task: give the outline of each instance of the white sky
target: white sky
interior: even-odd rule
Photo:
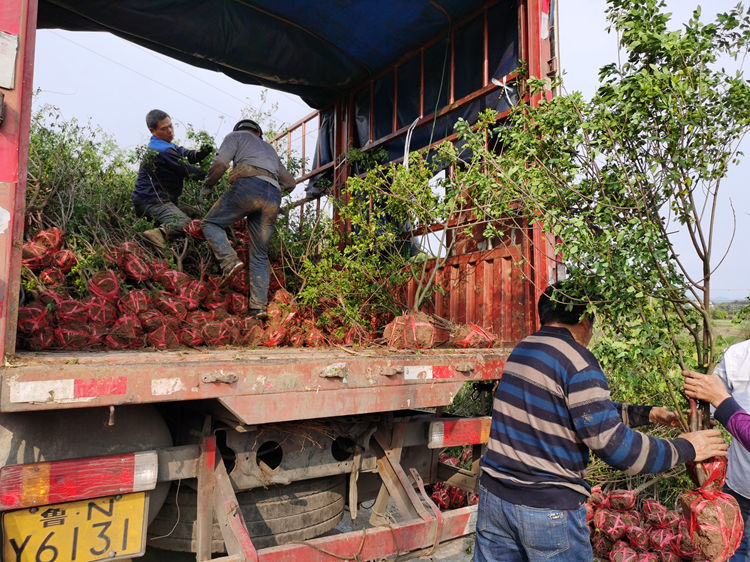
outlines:
[[[73,117],[85,122],[89,120],[113,136],[122,148],[132,148],[147,143],[149,135],[144,122],[145,113],[154,107],[167,111],[175,122],[177,139],[184,138],[186,123],[207,131],[219,142],[239,118],[244,107],[259,107],[261,88],[241,84],[221,74],[196,68],[162,56],[104,33],[76,33],[57,30],[39,30],[37,34],[34,87],[40,90],[34,101],[35,109],[49,103],[59,107],[66,120]],[[596,88],[598,68],[616,60],[616,37],[605,32],[604,0],[559,0],[561,57],[567,91],[579,90],[589,97]],[[738,224],[734,243],[727,258],[717,271],[713,280],[712,297],[742,300],[750,294],[750,260],[742,257],[742,248],[750,236],[750,191],[744,187],[750,166],[742,164],[722,186],[723,198],[717,235],[715,255],[719,256],[731,237],[732,222],[730,200],[734,206]],[[312,111],[298,97],[275,91],[269,101],[278,102],[279,110],[275,116],[277,122],[291,124]],[[685,21],[698,3],[694,0],[666,0],[675,21]],[[703,4],[711,7],[711,14],[731,8],[737,0],[706,0]],[[685,255],[692,253],[686,244],[680,244]]]

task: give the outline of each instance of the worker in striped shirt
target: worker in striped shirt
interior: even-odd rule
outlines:
[[[537,307],[542,328],[519,343],[508,358],[494,398],[491,432],[487,451],[481,462],[480,492],[474,561],[587,561],[593,559],[585,508],[590,489],[584,478],[591,451],[611,466],[631,474],[663,472],[680,463],[726,455],[727,445],[719,430],[707,430],[683,434],[672,440],[653,438],[630,428],[654,423],[673,426],[680,425],[678,415],[663,408],[620,404],[611,401],[609,387],[598,361],[587,348],[593,333],[593,318],[583,305],[566,296],[573,292],[572,283],[562,282],[548,287],[540,297]]]

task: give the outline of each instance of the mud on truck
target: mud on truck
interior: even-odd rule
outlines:
[[[276,142],[290,144],[317,129],[316,146],[297,146],[307,165],[296,180],[316,206],[341,196],[347,178],[356,172],[344,156],[349,149],[385,150],[391,162],[455,137],[453,126],[460,117],[472,122],[483,109],[495,108],[499,121],[523,95],[520,70],[542,78],[556,73],[554,0],[415,0],[388,2],[269,2],[264,0],[195,2],[60,0],[6,0],[0,14],[0,351],[0,503],[3,560],[52,562],[139,558],[148,547],[195,553],[196,560],[373,560],[406,553],[428,553],[438,545],[473,532],[476,505],[440,511],[424,489],[441,480],[465,490],[476,491],[480,448],[489,434],[489,419],[449,417],[441,414],[466,382],[499,380],[509,348],[536,327],[535,304],[539,289],[558,277],[548,241],[537,227],[515,228],[509,244],[494,248],[480,237],[456,245],[437,273],[444,289],[426,305],[432,313],[458,323],[472,322],[495,334],[501,344],[489,349],[394,350],[386,348],[232,348],[168,351],[24,351],[16,343],[35,36],[36,28],[106,31],[187,63],[225,73],[239,81],[299,95],[318,111],[290,127]],[[473,465],[469,471],[437,462],[440,450],[455,445],[474,445]],[[342,518],[354,518],[361,503],[373,504],[369,524],[363,531],[332,532]],[[390,501],[397,517],[385,514]],[[325,182],[325,194],[314,193]]]

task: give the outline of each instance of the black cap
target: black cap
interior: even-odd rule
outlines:
[[[262,136],[262,130],[259,124],[253,120],[249,119],[244,119],[237,122],[234,127],[232,131],[249,130],[256,132]]]

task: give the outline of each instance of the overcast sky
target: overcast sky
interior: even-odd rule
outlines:
[[[114,137],[122,148],[132,148],[147,142],[150,135],[145,127],[144,116],[148,110],[157,107],[169,112],[176,125],[176,138],[184,138],[186,124],[208,131],[219,142],[241,116],[243,107],[261,107],[260,88],[241,84],[221,74],[192,67],[104,33],[76,33],[57,30],[39,30],[37,34],[34,86],[40,90],[34,101],[35,109],[49,103],[60,108],[64,117],[93,122]],[[605,31],[604,0],[559,0],[560,24],[560,49],[566,89],[582,91],[588,98],[596,88],[598,68],[616,60],[616,38]],[[750,236],[750,194],[745,178],[750,177],[750,165],[742,164],[722,186],[723,194],[715,255],[722,254],[718,249],[729,242],[732,223],[730,201],[734,207],[738,223],[733,246],[728,257],[716,272],[712,292],[713,298],[731,298],[741,300],[750,295],[750,261],[743,254],[742,248]],[[276,121],[291,124],[312,111],[296,96],[275,91],[270,100],[279,104]],[[668,0],[667,4],[676,22],[685,21],[698,3],[693,0]],[[705,17],[736,5],[736,0],[703,1]],[[682,245],[685,255],[692,253],[686,245]]]

